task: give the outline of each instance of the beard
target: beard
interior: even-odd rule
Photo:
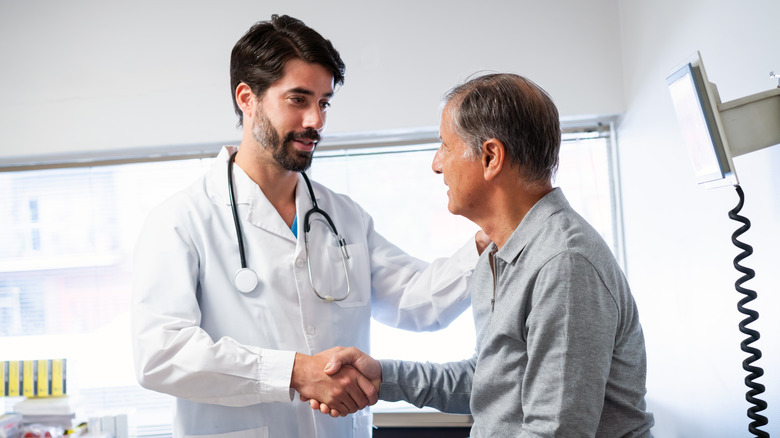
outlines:
[[[252,132],[255,140],[265,148],[271,150],[273,157],[281,167],[288,171],[301,172],[306,170],[310,167],[314,153],[297,150],[292,144],[293,140],[310,140],[318,143],[320,140],[320,136],[318,132],[311,127],[299,132],[288,132],[282,140],[278,132],[272,124],[270,120],[258,105],[256,112],[257,116],[254,121]]]

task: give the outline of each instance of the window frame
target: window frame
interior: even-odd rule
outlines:
[[[46,169],[99,166],[215,157],[224,145],[238,142],[206,143],[194,145],[176,145],[161,147],[146,147],[45,155],[0,158],[0,172],[32,171]],[[564,141],[598,137],[607,139],[607,154],[612,211],[613,237],[615,256],[624,271],[627,267],[622,214],[619,160],[615,136],[615,117],[572,120],[562,120],[562,130]],[[335,155],[342,154],[355,155],[381,152],[384,148],[409,146],[403,151],[412,150],[431,149],[430,144],[439,143],[438,127],[427,128],[328,134],[318,147],[317,155]],[[451,425],[459,426],[470,425],[469,418],[448,419],[446,414],[420,410],[419,414],[407,412],[385,412],[375,413],[375,423],[380,426],[397,426],[417,427]]]

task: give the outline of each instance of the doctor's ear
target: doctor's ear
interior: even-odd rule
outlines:
[[[251,87],[242,81],[237,87],[235,92],[236,102],[239,107],[244,114],[251,117],[253,115],[253,111],[256,105],[255,99],[255,95],[252,91]]]
[[[495,138],[491,138],[482,143],[482,153],[481,162],[483,169],[483,173],[485,180],[491,180],[498,175],[503,167],[505,158],[505,149],[503,143]]]

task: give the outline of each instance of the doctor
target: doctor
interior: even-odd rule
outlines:
[[[333,377],[322,372],[332,346],[349,345],[369,352],[369,321],[372,316],[383,323],[412,330],[430,330],[444,327],[469,306],[468,284],[479,253],[490,242],[481,231],[452,257],[428,264],[406,254],[374,231],[372,218],[352,200],[304,178],[323,129],[335,86],[343,84],[344,64],[330,42],[295,18],[274,15],[270,21],[256,23],[235,45],[231,59],[231,83],[235,108],[243,128],[240,148],[224,147],[205,176],[155,209],[145,223],[136,250],[133,307],[133,339],[137,377],[141,386],[177,397],[173,436],[266,437],[370,437],[371,415],[361,408],[376,401],[375,387],[352,367],[346,367]],[[296,394],[302,397],[324,401],[342,412],[359,412],[339,418],[317,415]]]

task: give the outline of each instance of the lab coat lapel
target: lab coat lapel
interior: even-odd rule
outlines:
[[[244,227],[249,225],[257,227],[291,241],[295,242],[295,237],[287,225],[256,183],[238,166],[233,167],[234,193],[238,209],[239,219]],[[228,190],[227,171],[230,155],[237,149],[234,147],[226,147],[221,150],[209,172],[208,184],[210,196],[216,202],[229,208],[231,202]],[[299,203],[299,196],[296,192],[296,207]]]
[[[236,201],[239,206],[242,202],[249,205],[249,211],[246,220],[251,224],[272,233],[291,241],[295,242],[295,236],[279,214],[275,207],[271,204],[258,185],[253,181],[242,171],[240,171],[244,196]],[[296,207],[298,196],[296,192]]]

